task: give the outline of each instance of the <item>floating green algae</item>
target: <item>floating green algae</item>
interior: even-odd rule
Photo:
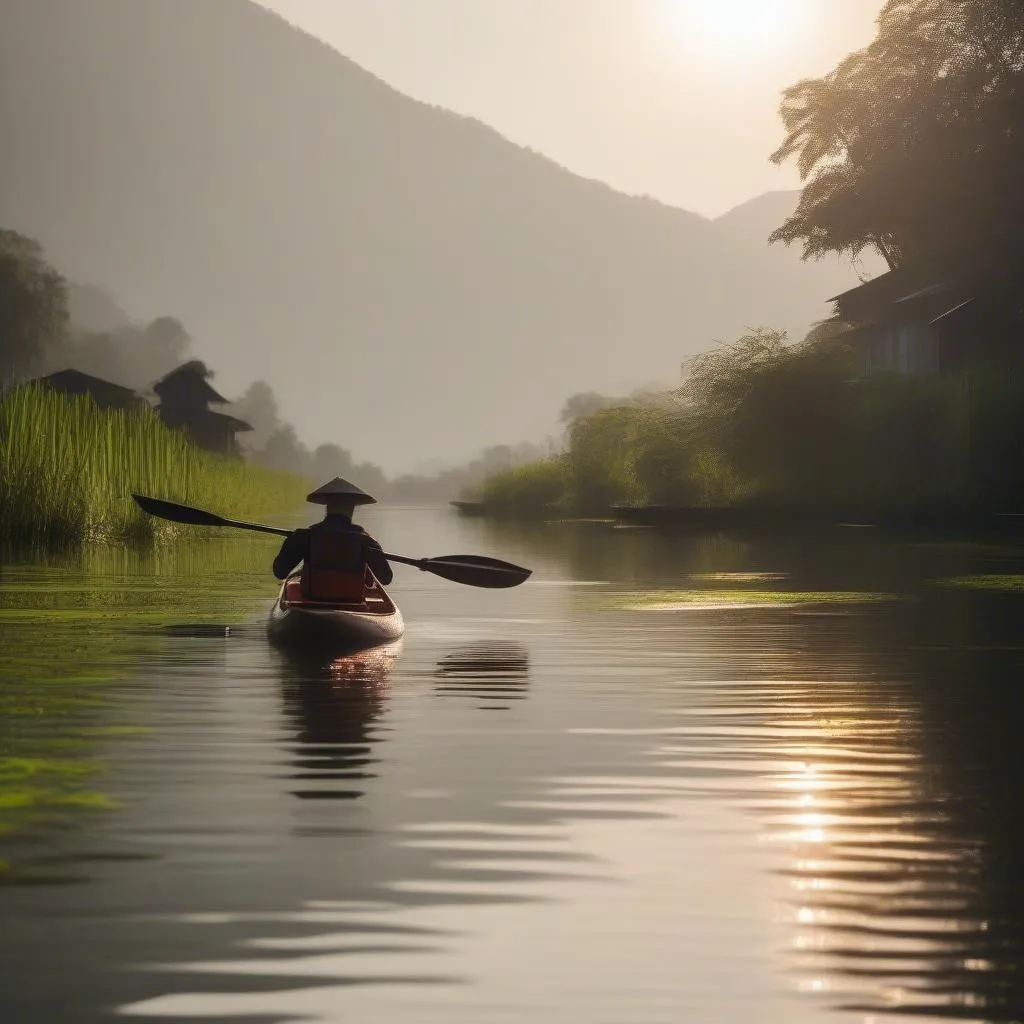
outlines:
[[[102,765],[94,760],[73,760],[65,758],[13,757],[0,757],[0,834],[12,834],[43,823],[68,812],[106,811],[114,808],[115,804],[105,793],[84,787],[85,781],[102,771]]]
[[[12,757],[0,757],[0,802],[9,791],[7,787],[31,779],[48,776],[52,777],[75,778],[94,773],[99,766],[83,761],[71,761],[46,758]]]
[[[0,810],[33,811],[36,816],[43,812],[60,808],[112,809],[116,803],[103,793],[83,790],[67,792],[36,787],[34,788],[6,789],[0,793]]]
[[[990,575],[968,575],[960,577],[952,577],[936,581],[938,586],[1018,593],[1024,593],[1024,574],[992,574]]]
[[[769,572],[709,572],[692,574],[688,577],[696,582],[742,583],[760,583],[777,582],[785,578],[786,574]]]
[[[21,559],[11,554],[0,567],[0,836],[13,837],[116,808],[104,790],[104,760],[114,746],[147,731],[143,702],[126,722],[108,698],[110,688],[132,678],[141,662],[158,654],[168,629],[184,622],[238,622],[255,615],[277,588],[269,569],[274,544],[237,538],[162,549],[96,549],[64,555],[34,554]],[[1,849],[17,871],[22,860]]]
[[[133,725],[109,725],[83,728],[80,732],[83,737],[119,737],[145,735],[152,731],[149,727]]]
[[[816,604],[864,604],[895,600],[893,595],[867,592],[823,591],[792,591],[737,589],[692,589],[688,590],[660,590],[611,594],[591,599],[592,607],[636,611],[663,611],[787,607]]]

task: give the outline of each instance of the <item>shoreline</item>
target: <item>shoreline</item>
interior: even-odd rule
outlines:
[[[656,505],[613,505],[606,510],[604,519],[618,525],[658,528],[680,532],[706,533],[723,531],[784,532],[799,530],[865,529],[992,532],[1024,531],[1024,513],[1001,513],[977,510],[926,508],[920,509],[816,508],[793,506],[727,506],[711,507]],[[460,500],[449,503],[459,514],[466,517],[531,522],[556,519],[565,521],[588,517],[565,515],[552,508],[526,512],[479,502]]]

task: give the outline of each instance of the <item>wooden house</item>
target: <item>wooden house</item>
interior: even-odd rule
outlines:
[[[914,263],[882,275],[832,298],[837,319],[852,326],[839,336],[854,346],[857,356],[859,378],[886,372],[915,376],[954,373],[970,364],[985,363],[1007,365],[1024,358],[1024,243],[990,237],[962,247],[953,256]]]
[[[165,424],[172,428],[185,431],[198,445],[210,451],[225,454],[240,454],[235,434],[253,429],[249,424],[234,417],[209,409],[210,404],[228,404],[228,400],[216,392],[207,380],[208,372],[201,362],[192,361],[177,368],[154,385],[153,390],[160,400],[156,411]]]
[[[90,396],[97,406],[104,409],[116,409],[131,411],[148,408],[148,402],[144,398],[133,390],[75,369],[64,369],[29,382],[43,386],[71,397]]]

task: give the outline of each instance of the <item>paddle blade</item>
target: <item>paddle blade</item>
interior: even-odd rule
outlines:
[[[510,563],[482,556],[466,555],[451,555],[425,559],[419,564],[422,568],[448,580],[471,586],[494,589],[508,588],[518,586],[528,579],[532,571]]]
[[[170,521],[191,525],[235,528],[281,536],[288,536],[290,531],[278,528],[226,519],[213,513],[188,506],[136,494],[132,494],[134,501],[148,514]]]
[[[151,515],[165,520],[192,525],[219,526],[224,524],[224,520],[215,514],[175,503],[136,494],[131,495],[142,510]]]

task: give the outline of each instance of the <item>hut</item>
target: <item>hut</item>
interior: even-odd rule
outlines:
[[[960,247],[955,254],[911,262],[832,298],[837,319],[852,326],[838,336],[855,348],[860,379],[888,371],[913,377],[954,373],[971,364],[986,363],[1002,366],[1017,362],[1024,356],[1024,239],[1001,236],[988,236]]]
[[[165,376],[153,386],[153,391],[158,397],[157,413],[167,426],[184,431],[201,447],[212,452],[236,455],[240,453],[235,434],[253,429],[248,423],[224,413],[216,412],[208,407],[212,404],[228,405],[228,400],[219,394],[208,382],[209,371],[201,361],[194,360],[184,364]]]
[[[72,397],[90,396],[99,408],[116,410],[135,411],[148,408],[148,404],[144,397],[131,389],[91,375],[75,369],[67,368],[29,382],[39,385]]]

